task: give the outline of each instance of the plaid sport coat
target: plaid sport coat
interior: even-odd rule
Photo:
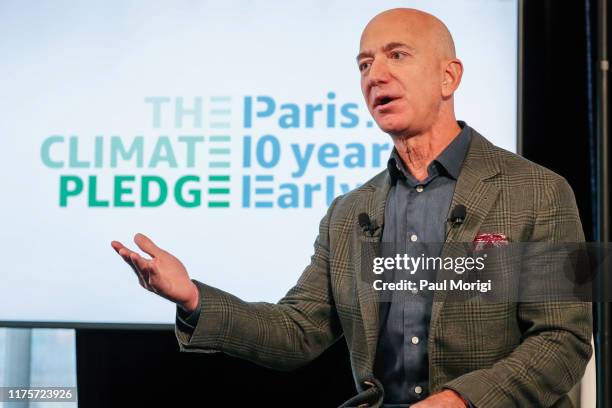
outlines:
[[[177,324],[176,333],[181,352],[223,352],[275,369],[290,370],[310,362],[341,337],[346,341],[358,394],[344,403],[343,407],[380,407],[383,401],[384,391],[380,382],[372,373],[380,325],[378,293],[359,278],[362,244],[380,242],[381,228],[371,237],[358,226],[358,215],[364,212],[383,227],[385,203],[391,185],[387,169],[358,188],[334,200],[321,222],[311,261],[295,285],[278,303],[246,302],[224,291],[199,282],[201,313],[193,333],[184,332]],[[429,388],[432,393],[446,387],[456,390],[478,407],[572,407],[566,394],[581,378],[591,354],[592,317],[590,303],[501,303],[474,307],[468,303],[447,302],[435,293],[427,347],[429,363]],[[517,155],[496,147],[473,129],[471,143],[458,178],[451,205],[464,204],[468,211],[462,227],[450,229],[446,242],[472,242],[479,232],[503,233],[512,242],[584,242],[584,237],[573,192],[564,178]]]

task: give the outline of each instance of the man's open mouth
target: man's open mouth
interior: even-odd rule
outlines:
[[[375,98],[373,107],[375,109],[379,107],[382,107],[390,103],[396,99],[398,99],[397,98],[389,96],[383,95]]]

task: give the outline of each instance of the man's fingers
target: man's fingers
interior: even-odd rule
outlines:
[[[149,238],[143,234],[137,233],[134,238],[134,242],[137,244],[140,249],[152,257],[158,256],[162,251],[159,247],[157,247],[153,241]]]
[[[144,258],[138,253],[129,249],[119,242],[117,241],[112,241],[111,245],[115,250],[133,270],[137,276],[141,285],[148,290],[156,292],[150,283],[151,273],[155,272],[152,266],[153,260],[149,260]],[[134,240],[140,249],[153,257],[163,252],[163,251],[154,244],[149,238],[140,233],[135,236]]]
[[[142,273],[134,264],[130,256],[134,252],[127,248],[117,241],[112,241],[111,245],[116,251],[131,268],[136,275],[138,279],[141,286],[148,289],[148,286],[145,278]]]
[[[134,252],[130,253],[130,258],[134,265],[141,271],[147,269],[148,265],[147,266],[147,261],[138,254]]]
[[[138,269],[134,264],[134,263],[130,257],[131,251],[126,248],[123,248],[119,250],[119,254],[123,259],[132,269],[138,278],[138,280],[142,286],[146,287],[144,280],[142,276],[142,275]]]
[[[147,285],[147,289],[151,290],[150,283],[150,276],[152,272],[154,272],[151,266],[151,260],[146,260],[137,253],[133,252],[130,254],[130,258],[135,267],[139,272],[142,276],[144,280]]]
[[[135,270],[142,282],[142,286],[148,290],[152,290],[149,283],[149,279],[150,269],[147,264],[148,261],[141,257],[138,253],[132,252],[130,255],[130,261],[134,267]]]
[[[157,293],[156,288],[152,285],[151,278],[155,271],[151,266],[152,260],[146,260],[136,253],[132,253],[130,257],[137,270],[140,272],[146,284],[145,287],[152,292]]]
[[[125,248],[125,246],[118,241],[111,241],[111,245],[114,250],[118,253],[123,248]]]
[[[130,258],[129,256],[127,260],[127,261],[136,275],[138,279],[140,285],[146,289],[149,289],[146,281],[142,273],[134,264]]]

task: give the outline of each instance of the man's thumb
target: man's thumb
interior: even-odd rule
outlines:
[[[155,257],[159,255],[162,251],[154,242],[142,233],[137,233],[134,237],[134,241],[139,248],[150,256]]]

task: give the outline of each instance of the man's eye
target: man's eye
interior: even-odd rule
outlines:
[[[397,51],[392,51],[390,55],[392,59],[401,59],[403,56],[403,54]]]
[[[358,65],[359,69],[359,71],[363,71],[369,67],[369,62],[363,62]]]

